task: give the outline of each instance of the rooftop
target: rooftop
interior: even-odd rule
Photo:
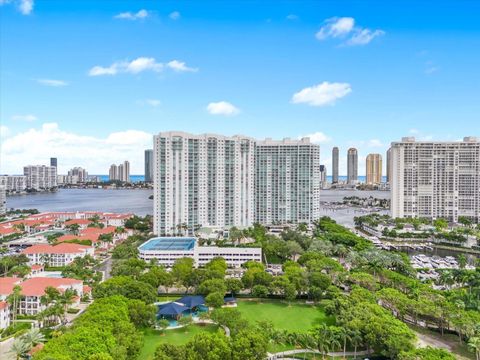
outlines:
[[[191,250],[194,248],[196,240],[194,237],[156,237],[158,238],[153,238],[149,240],[140,246],[138,250],[156,250],[165,251],[170,250],[168,251],[175,250]]]

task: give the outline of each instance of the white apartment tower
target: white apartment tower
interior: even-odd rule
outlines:
[[[391,209],[393,217],[423,217],[432,219],[443,218],[456,222],[460,216],[467,217],[476,222],[480,221],[480,141],[473,137],[465,137],[463,141],[451,142],[415,141],[414,137],[408,137],[399,142],[393,142],[391,149]]]
[[[161,235],[183,232],[193,233],[195,228],[201,225],[225,227],[238,226],[251,226],[254,220],[254,156],[255,144],[253,139],[241,136],[228,137],[210,134],[194,135],[182,132],[162,132],[154,137],[154,169],[153,173],[154,187],[154,233]]]
[[[255,173],[256,221],[263,224],[292,223],[303,222],[310,223],[320,218],[320,146],[310,143],[309,137],[298,140],[292,140],[287,138],[280,141],[268,139],[256,142],[255,161]]]
[[[55,166],[35,165],[24,166],[24,175],[26,178],[26,185],[27,189],[40,190],[46,190],[57,187],[57,169]]]

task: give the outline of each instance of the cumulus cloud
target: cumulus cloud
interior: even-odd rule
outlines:
[[[23,165],[30,164],[44,164],[50,156],[58,156],[60,167],[59,172],[64,173],[73,166],[83,166],[92,174],[107,174],[110,164],[129,160],[131,164],[131,172],[139,174],[143,172],[143,150],[152,147],[152,134],[137,130],[129,130],[111,133],[105,137],[88,136],[62,130],[57,123],[44,123],[38,128],[33,128],[11,136],[6,136],[2,141],[1,153],[2,163],[1,173],[20,173]]]
[[[167,63],[167,67],[168,67],[177,72],[194,72],[198,71],[198,69],[189,67],[184,62],[176,60],[173,60]]]
[[[184,62],[176,60],[172,60],[165,65],[161,62],[157,62],[155,58],[149,57],[139,57],[131,61],[121,61],[115,62],[109,66],[94,66],[89,70],[88,75],[92,76],[115,75],[121,73],[137,74],[146,71],[161,72],[166,67],[178,72],[193,72],[198,71],[198,69],[189,67]]]
[[[207,106],[207,110],[210,114],[215,115],[219,115],[230,116],[237,115],[240,111],[239,109],[232,104],[228,102],[224,101],[219,101],[221,102],[213,102],[208,104]]]
[[[34,121],[38,119],[37,116],[36,116],[32,114],[27,114],[23,115],[13,115],[11,118],[12,120],[17,121],[25,121],[29,122]]]
[[[9,134],[9,128],[7,126],[1,125],[0,126],[0,138],[2,138],[3,140],[3,138],[8,136]]]
[[[311,142],[317,144],[322,144],[327,143],[331,141],[331,138],[326,135],[322,132],[317,132],[309,134],[300,137],[298,138],[309,137]]]
[[[141,9],[136,13],[128,12],[124,12],[116,15],[113,17],[117,19],[134,20],[138,20],[147,18],[150,14],[147,10],[143,9]]]
[[[173,12],[169,14],[169,18],[173,20],[177,20],[180,19],[181,15],[180,12],[176,11],[173,11]]]
[[[62,80],[48,79],[36,79],[37,82],[41,84],[46,86],[57,87],[63,87],[68,85],[68,82]]]
[[[318,107],[330,105],[334,105],[337,100],[344,97],[352,92],[351,85],[347,83],[337,83],[323,82],[320,84],[305,88],[294,94],[291,101],[295,104],[303,103],[307,104],[311,106],[318,106]]]
[[[34,5],[34,1],[32,0],[0,0],[0,6],[6,4],[15,3],[17,6],[19,11],[24,15],[28,15],[32,13]]]
[[[323,25],[315,35],[317,39],[321,41],[333,38],[338,38],[344,41],[341,45],[348,46],[352,46],[365,45],[371,42],[375,38],[386,33],[382,30],[372,30],[367,28],[363,28],[355,25],[355,19],[351,17],[336,17],[325,20]]]

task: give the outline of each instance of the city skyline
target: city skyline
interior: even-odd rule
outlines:
[[[0,173],[20,173],[23,165],[41,163],[39,159],[59,157],[59,173],[75,166],[87,167],[91,173],[102,174],[112,162],[129,158],[134,175],[143,173],[143,149],[151,148],[153,135],[165,131],[188,131],[196,133],[219,133],[228,136],[238,134],[259,139],[311,136],[312,142],[321,145],[320,163],[331,169],[331,151],[334,146],[340,147],[339,175],[346,175],[346,150],[352,146],[358,149],[359,175],[365,175],[365,159],[368,153],[385,153],[390,143],[410,134],[420,139],[458,140],[467,135],[478,136],[479,128],[474,126],[479,108],[478,102],[480,75],[471,69],[480,59],[478,30],[474,15],[480,4],[464,1],[456,2],[455,8],[445,4],[428,5],[416,2],[403,6],[379,3],[368,10],[353,3],[347,8],[333,3],[285,2],[254,4],[205,2],[201,5],[179,2],[124,1],[99,7],[92,1],[47,2],[31,1],[32,7],[22,8],[19,1],[2,1],[2,55],[0,113],[1,136]],[[104,48],[105,41],[109,43],[108,52]]]

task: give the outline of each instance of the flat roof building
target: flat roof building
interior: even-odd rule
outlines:
[[[159,265],[170,267],[179,259],[185,257],[193,258],[196,267],[202,267],[216,257],[221,257],[225,259],[228,267],[239,267],[244,263],[248,261],[254,261],[261,262],[262,252],[261,248],[241,247],[227,247],[205,246],[199,246],[196,237],[157,237],[149,240],[138,247],[140,258],[146,261],[156,259]]]

